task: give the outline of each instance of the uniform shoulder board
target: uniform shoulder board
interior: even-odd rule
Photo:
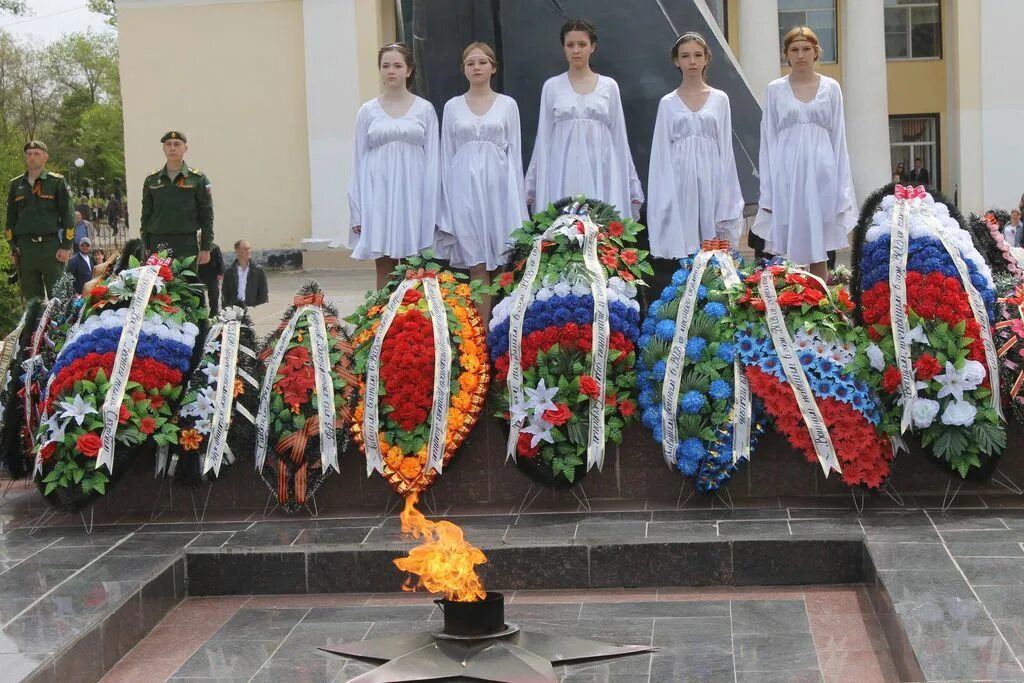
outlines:
[[[25,177],[25,174],[21,174],[21,175],[11,178],[9,182],[12,184],[17,182],[21,180],[21,179]]]
[[[62,174],[56,172],[49,172],[48,175],[61,179],[65,178]]]

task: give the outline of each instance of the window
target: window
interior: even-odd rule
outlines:
[[[910,182],[909,174],[915,167],[915,160],[919,158],[922,162],[922,168],[928,172],[930,187],[940,187],[940,169],[938,144],[938,114],[918,114],[910,115],[891,116],[889,122],[891,167],[894,174],[897,170],[898,164],[903,163],[906,175],[903,180],[906,184]]]
[[[819,38],[822,50],[821,63],[837,63],[837,41],[835,0],[778,0],[780,38],[779,43],[781,51],[782,40],[788,31],[797,25],[805,25],[811,28]]]
[[[915,59],[936,59],[941,57],[941,17],[939,0],[885,0],[884,16],[886,56],[890,60]]]

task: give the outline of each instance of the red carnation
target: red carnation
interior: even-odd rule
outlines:
[[[150,409],[157,410],[164,405],[164,398],[160,395],[156,395],[151,398],[150,403]]]
[[[621,222],[613,221],[608,224],[608,231],[611,236],[616,237],[620,237],[624,232],[624,226]]]
[[[499,277],[498,284],[502,287],[508,287],[513,283],[514,279],[514,275],[510,272],[503,272]]]
[[[635,406],[632,401],[627,399],[628,400],[622,400],[618,405],[619,410],[622,415],[627,418],[633,416],[635,413]]]
[[[131,397],[134,402],[138,402],[146,399],[146,394],[143,390],[136,389],[131,393]]]
[[[124,424],[128,422],[131,416],[130,412],[126,406],[122,404],[120,407],[118,420],[120,424]]]
[[[91,289],[90,296],[94,299],[99,299],[105,296],[108,291],[108,287],[103,285],[96,285]]]
[[[523,457],[531,459],[535,457],[539,452],[539,445],[532,447],[531,446],[532,435],[528,433],[520,433],[517,442],[517,452]]]
[[[144,417],[141,421],[139,427],[140,432],[146,435],[150,435],[155,431],[156,427],[156,422],[154,418],[150,417]]]
[[[561,426],[570,420],[572,416],[572,412],[566,404],[558,403],[555,410],[547,410],[542,415],[542,419],[555,426]]]
[[[918,359],[915,364],[916,376],[918,380],[929,381],[943,369],[935,358],[929,354],[923,353]]]
[[[92,458],[98,457],[97,456],[102,444],[100,437],[92,433],[87,433],[80,435],[76,441],[76,449],[87,457]]]
[[[630,249],[626,249],[621,252],[621,257],[624,263],[628,265],[635,265],[638,261],[638,255],[636,250]]]
[[[600,391],[600,386],[594,378],[588,375],[582,375],[579,380],[580,392],[585,395],[591,398],[598,398]]]
[[[802,293],[805,302],[811,305],[816,305],[825,298],[823,293],[816,289],[811,288],[807,288]]]
[[[166,282],[174,281],[174,276],[172,271],[170,267],[166,265],[161,265],[158,272],[159,277]]]
[[[406,305],[413,304],[419,301],[422,297],[419,291],[415,289],[408,289],[403,298],[402,303]]]
[[[895,366],[888,366],[885,371],[883,377],[883,388],[885,392],[890,393],[894,392],[901,382],[901,373]]]

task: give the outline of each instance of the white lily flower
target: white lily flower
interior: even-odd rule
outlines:
[[[61,417],[68,419],[74,419],[80,427],[83,424],[85,417],[90,414],[98,414],[97,410],[82,399],[81,395],[76,394],[72,402],[63,401],[59,403],[61,409]]]
[[[558,394],[558,387],[546,388],[545,380],[541,378],[536,388],[525,387],[525,392],[528,398],[526,402],[527,409],[532,409],[537,416],[548,410],[557,410],[557,406],[553,403],[552,399]]]

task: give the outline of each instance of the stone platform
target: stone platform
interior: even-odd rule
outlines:
[[[438,507],[437,512],[463,526],[467,538],[485,550],[490,559],[483,572],[488,588],[509,592],[560,589],[579,595],[633,587],[656,592],[692,587],[799,586],[810,584],[862,584],[885,637],[899,680],[961,681],[1024,680],[1020,659],[1024,652],[1024,499],[1014,496],[960,495],[944,513],[937,498],[905,496],[903,509],[886,497],[869,498],[862,513],[853,508],[851,497],[735,499],[733,508],[723,508],[717,498],[690,501],[691,508],[676,509],[675,500],[590,501],[591,511],[565,501],[519,512],[505,505]],[[0,666],[10,680],[56,681],[99,680],[186,596],[291,594],[309,596],[310,604],[331,604],[331,594],[396,593],[403,578],[390,563],[411,546],[401,538],[396,518],[377,510],[353,507],[320,517],[286,517],[276,511],[266,518],[260,510],[208,511],[204,522],[195,521],[193,512],[167,510],[155,521],[136,513],[98,521],[89,535],[80,524],[31,528],[33,492],[14,486],[0,511],[5,521],[0,542]]]

